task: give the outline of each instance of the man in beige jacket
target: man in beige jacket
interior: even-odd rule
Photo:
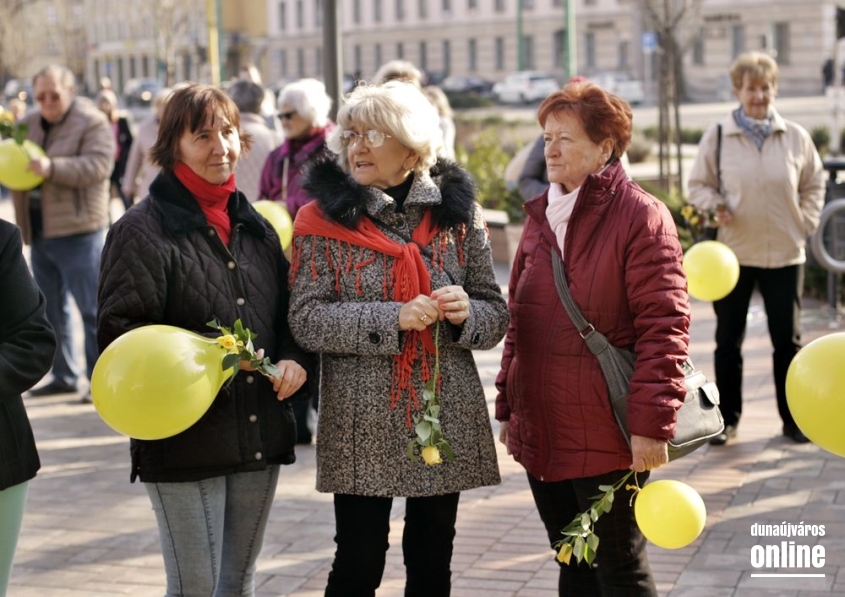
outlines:
[[[98,276],[100,256],[108,223],[109,177],[114,164],[115,142],[111,129],[104,115],[88,99],[76,97],[75,76],[64,66],[50,65],[38,72],[33,79],[33,89],[38,109],[27,114],[22,121],[28,128],[28,139],[42,147],[46,155],[32,159],[29,165],[30,170],[44,179],[41,185],[31,190],[13,192],[16,220],[25,242],[31,245],[31,263],[35,280],[46,297],[47,316],[56,333],[58,347],[53,361],[51,382],[30,392],[36,396],[77,392],[80,373],[75,361],[68,295],[72,295],[83,319],[87,375],[90,380],[98,354],[95,332]],[[82,400],[90,401],[90,391]]]

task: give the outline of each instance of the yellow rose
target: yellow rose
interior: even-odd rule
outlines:
[[[421,455],[426,465],[431,466],[437,465],[442,462],[442,459],[439,451],[436,446],[425,446],[421,451]]]
[[[3,110],[5,109],[0,108],[0,122],[6,122],[10,124],[14,123],[15,119],[13,114],[9,111]]]
[[[217,338],[217,341],[222,347],[231,352],[237,352],[237,342],[236,338],[232,335],[224,335]]]

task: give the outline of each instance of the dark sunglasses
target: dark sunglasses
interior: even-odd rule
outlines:
[[[58,101],[60,99],[60,95],[54,92],[52,93],[43,93],[36,96],[35,98],[38,103],[42,103],[48,100],[54,101]]]
[[[288,112],[280,113],[279,116],[281,119],[288,120],[292,119],[293,117],[297,115],[297,111],[290,111]]]

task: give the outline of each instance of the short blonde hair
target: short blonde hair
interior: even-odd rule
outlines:
[[[740,89],[742,88],[745,75],[749,75],[752,80],[762,80],[767,81],[776,86],[778,77],[778,67],[776,61],[769,55],[761,52],[753,51],[742,54],[734,61],[729,70],[731,82],[734,89]]]
[[[422,88],[424,75],[414,64],[406,60],[396,59],[383,64],[377,71],[374,77],[374,84],[382,84],[394,80],[403,81],[415,85],[419,88]]]
[[[338,125],[327,139],[327,145],[334,153],[341,154],[343,150],[341,143],[341,135],[353,122],[377,129],[397,139],[402,145],[416,153],[419,159],[413,170],[420,172],[428,171],[435,163],[443,145],[443,138],[440,126],[440,118],[436,110],[425,95],[414,85],[398,81],[391,81],[381,85],[359,85],[348,95],[337,116]]]

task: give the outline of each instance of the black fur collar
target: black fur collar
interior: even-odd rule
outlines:
[[[365,208],[367,197],[366,187],[361,186],[345,173],[333,157],[318,159],[307,164],[303,173],[302,188],[315,199],[326,217],[348,228],[353,228],[366,213]],[[456,163],[440,158],[428,173],[441,192],[442,202],[433,208],[435,221],[441,229],[452,228],[471,223],[475,202],[475,191],[473,182],[469,174]]]

